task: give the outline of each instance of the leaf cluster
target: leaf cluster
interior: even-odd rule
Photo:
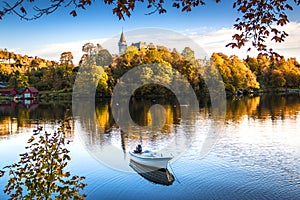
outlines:
[[[272,41],[280,43],[284,41],[288,34],[285,30],[280,30],[280,27],[286,25],[289,21],[286,11],[293,11],[293,6],[288,1],[284,0],[236,0],[233,5],[233,8],[237,10],[242,16],[241,18],[237,18],[235,23],[234,28],[240,32],[233,35],[233,42],[226,45],[235,48],[240,48],[246,44],[247,42],[251,42],[252,46],[260,52],[264,54],[279,57],[281,56],[278,53],[274,52],[272,48],[268,48],[266,43],[269,39]],[[300,5],[300,0],[294,0],[295,5]],[[247,51],[251,51],[250,47]]]
[[[10,199],[68,199],[72,198],[77,199],[83,199],[86,195],[79,192],[85,188],[86,184],[81,181],[86,178],[81,176],[71,176],[70,172],[66,171],[65,169],[68,163],[71,159],[69,155],[69,150],[65,147],[70,141],[66,141],[65,134],[66,130],[63,125],[56,131],[52,135],[46,132],[42,132],[42,127],[39,127],[30,138],[28,141],[27,152],[20,154],[20,160],[13,164],[4,167],[6,171],[1,171],[2,177],[6,172],[10,177],[5,188],[4,192],[10,196]]]

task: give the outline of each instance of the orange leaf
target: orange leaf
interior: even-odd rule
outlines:
[[[74,17],[78,16],[77,15],[76,11],[74,10],[69,13]]]

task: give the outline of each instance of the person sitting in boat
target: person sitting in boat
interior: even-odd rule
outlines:
[[[142,151],[142,147],[139,143],[136,147],[136,150],[135,148],[134,153],[141,153]]]

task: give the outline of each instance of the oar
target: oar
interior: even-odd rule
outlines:
[[[170,163],[169,164],[170,168],[175,178],[175,181],[176,179],[178,183],[181,184],[181,183],[177,177]]]

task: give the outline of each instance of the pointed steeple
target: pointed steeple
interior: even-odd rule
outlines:
[[[119,42],[118,41],[119,50],[119,54],[123,54],[126,50],[127,49],[127,45],[124,33],[123,32],[123,28],[122,31]]]
[[[123,32],[122,30],[121,36],[119,42],[120,43],[126,43],[126,40]]]

